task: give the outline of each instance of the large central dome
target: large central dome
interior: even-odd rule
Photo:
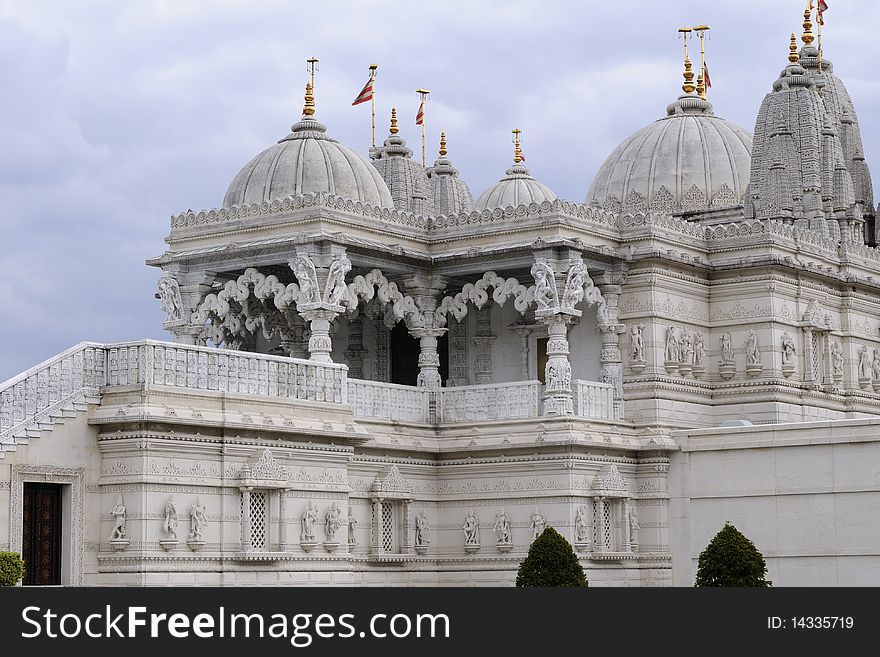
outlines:
[[[667,213],[676,213],[728,207],[741,204],[749,179],[752,136],[744,129],[714,115],[711,104],[697,96],[685,94],[667,107],[667,116],[636,132],[615,149],[602,165],[589,190],[586,201],[589,205],[601,207],[618,212],[642,212],[650,210]]]
[[[260,153],[244,166],[232,181],[224,198],[223,207],[227,207],[270,201],[292,195],[320,192],[332,194],[374,206],[392,209],[395,205],[387,186],[379,173],[366,159],[326,134],[326,127],[312,117],[313,109],[307,91],[307,105],[302,120],[292,126],[291,133]]]

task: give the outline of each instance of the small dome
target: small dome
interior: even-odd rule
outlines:
[[[420,164],[412,160],[412,150],[406,146],[406,142],[398,133],[396,111],[393,107],[390,133],[383,146],[372,150],[373,166],[379,173],[389,189],[395,208],[426,216],[434,214],[433,197],[429,190],[430,186],[425,168]]]
[[[520,163],[516,163],[505,172],[505,176],[497,183],[482,193],[474,207],[476,211],[522,205],[527,205],[534,202],[539,204],[545,201],[553,202],[558,198],[550,189],[533,178],[527,168]]]
[[[697,96],[685,94],[667,107],[667,115],[632,135],[613,151],[600,168],[591,185],[586,200],[587,204],[619,212],[642,212],[650,210],[668,213],[694,211],[735,206],[741,204],[749,178],[752,137],[746,130],[714,115],[711,104]]]
[[[300,121],[292,126],[291,133],[253,158],[234,178],[224,198],[223,207],[228,207],[269,201],[291,195],[320,192],[332,194],[374,206],[392,209],[394,204],[387,186],[380,175],[366,159],[326,134],[326,126],[305,114]]]
[[[473,198],[469,188],[465,181],[459,177],[459,173],[447,157],[445,133],[441,133],[441,138],[439,156],[432,167],[427,170],[427,174],[432,185],[434,209],[437,215],[451,215],[473,210]]]

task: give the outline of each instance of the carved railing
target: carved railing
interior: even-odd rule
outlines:
[[[592,419],[615,420],[614,386],[604,383],[576,379],[573,381],[574,403],[575,415]]]
[[[538,417],[540,410],[541,384],[538,380],[519,382],[442,388],[437,394],[438,400],[438,420],[445,423],[473,422]]]
[[[107,386],[142,385],[164,385],[195,390],[216,391],[322,402],[347,403],[347,367],[343,365],[252,353],[146,340],[133,343],[106,346]]]
[[[356,417],[412,422],[429,422],[430,397],[431,393],[424,389],[411,386],[355,379],[348,379],[348,398]]]
[[[52,416],[60,414],[64,408],[97,396],[99,389],[105,382],[105,353],[103,345],[81,343],[7,381],[0,384],[0,445],[15,442],[16,436],[24,435],[27,429],[51,422]]]

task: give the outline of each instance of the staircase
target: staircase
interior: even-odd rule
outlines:
[[[103,345],[84,342],[0,384],[0,460],[8,452],[15,451],[18,445],[25,444],[88,409],[89,404],[100,403],[99,389],[105,383],[105,349]]]

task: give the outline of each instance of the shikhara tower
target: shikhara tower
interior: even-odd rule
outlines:
[[[306,85],[303,113],[287,135],[257,155],[233,178],[219,208],[173,216],[165,252],[148,262],[161,270],[158,293],[174,341],[79,345],[0,386],[0,442],[7,465],[0,477],[0,542],[48,566],[29,569],[27,583],[170,584],[326,583],[343,584],[509,584],[538,527],[553,526],[575,545],[593,584],[688,584],[700,546],[729,518],[766,550],[776,583],[806,583],[791,564],[811,558],[840,584],[880,540],[839,530],[832,545],[812,545],[785,519],[799,514],[824,528],[880,502],[855,465],[825,481],[825,464],[870,462],[880,456],[873,428],[880,411],[880,289],[870,180],[853,103],[827,59],[820,61],[806,18],[801,52],[792,44],[787,64],[759,109],[754,135],[718,116],[707,98],[704,64],[696,76],[686,54],[682,91],[660,119],[626,139],[603,163],[582,204],[562,200],[525,166],[517,128],[512,161],[476,200],[450,158],[444,133],[433,167],[414,160],[392,109],[389,136],[365,157],[333,139],[318,118],[314,74]],[[55,552],[33,539],[44,530],[56,538]],[[836,499],[852,493],[853,509]]]

